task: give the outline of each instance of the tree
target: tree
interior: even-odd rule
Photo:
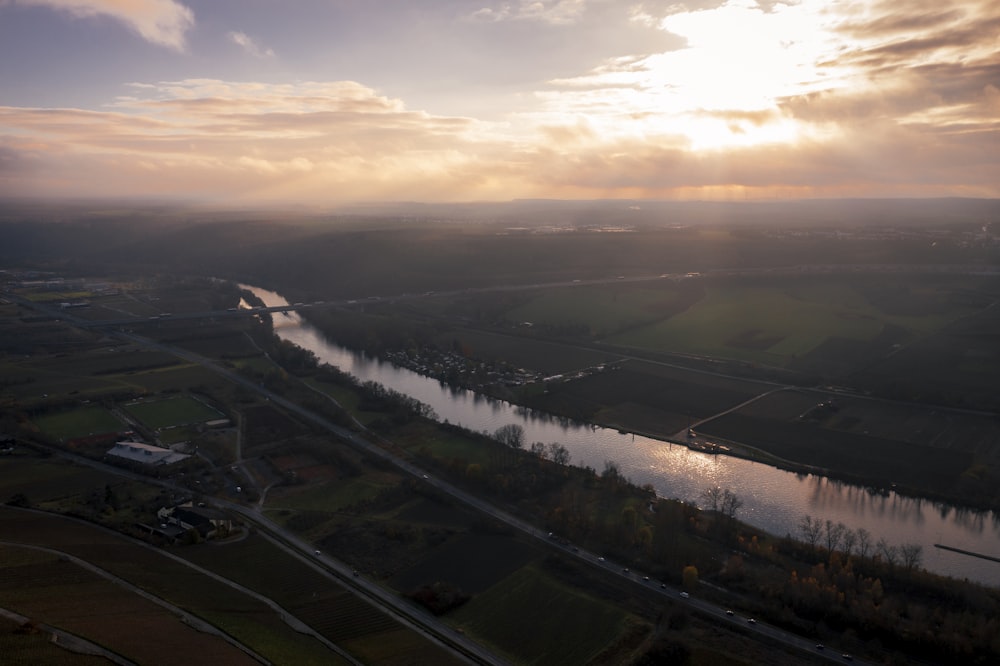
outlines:
[[[697,568],[691,564],[683,568],[682,573],[682,584],[685,590],[692,591],[697,588],[699,579],[699,573]]]
[[[730,520],[734,519],[736,513],[743,505],[743,501],[736,495],[727,488],[724,490],[721,503],[721,512]]]
[[[616,492],[624,479],[617,464],[613,461],[607,460],[605,463],[604,470],[601,474],[601,479],[606,483],[606,487],[612,492]]]
[[[832,554],[839,545],[844,534],[847,529],[845,525],[841,522],[834,524],[832,520],[827,519],[824,524],[826,545],[828,553]]]
[[[548,458],[547,450],[545,446],[542,442],[535,442],[531,444],[529,451],[536,457],[543,460]]]
[[[822,535],[822,525],[821,521],[806,514],[799,524],[799,528],[803,535],[803,539],[814,549],[815,549]]]
[[[510,454],[511,459],[516,460],[516,454],[524,448],[525,435],[523,427],[518,424],[508,424],[498,428],[494,431],[493,438],[505,447],[506,451]]]
[[[899,547],[899,554],[903,565],[906,569],[911,570],[919,567],[922,562],[923,549],[922,545],[914,543],[908,543]]]
[[[552,461],[560,465],[569,465],[571,457],[569,451],[562,445],[558,443],[549,443],[549,456]]]
[[[708,510],[717,511],[719,510],[723,499],[723,489],[719,486],[713,486],[703,490],[699,496],[704,504],[704,508]]]
[[[899,556],[899,551],[897,547],[888,543],[886,539],[882,536],[876,544],[875,548],[877,553],[881,556],[883,560],[891,566],[893,566],[897,563]]]
[[[523,427],[518,424],[507,424],[496,429],[494,433],[493,438],[502,444],[513,450],[520,450],[524,448],[525,435]]]
[[[857,532],[850,529],[846,529],[841,540],[842,549],[846,557],[850,557],[858,538]]]
[[[872,535],[868,530],[862,527],[857,529],[856,534],[857,538],[858,552],[861,557],[864,558],[868,556],[872,545]]]

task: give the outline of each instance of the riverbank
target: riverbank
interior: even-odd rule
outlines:
[[[1000,586],[1000,577],[993,564],[971,558],[960,558],[930,546],[936,539],[973,551],[989,550],[988,543],[1000,537],[1000,524],[988,514],[972,514],[960,507],[926,502],[882,489],[870,489],[855,481],[823,475],[812,469],[787,465],[785,470],[776,461],[766,459],[760,451],[734,447],[724,455],[701,452],[678,442],[676,446],[666,438],[618,433],[618,429],[594,426],[464,390],[455,390],[438,381],[361,353],[353,352],[336,344],[312,325],[297,319],[291,322],[282,321],[275,332],[286,341],[313,352],[320,363],[329,363],[363,382],[374,382],[406,394],[433,408],[440,422],[457,425],[477,433],[491,433],[503,425],[516,424],[523,426],[526,445],[537,442],[563,444],[571,456],[571,465],[602,470],[608,462],[614,462],[622,474],[638,486],[651,486],[659,496],[696,504],[707,486],[727,487],[745,501],[739,517],[758,528],[777,535],[797,534],[804,514],[867,531],[895,543],[918,543],[924,546],[925,568],[938,573]],[[270,291],[255,290],[270,305],[281,305],[284,299]]]

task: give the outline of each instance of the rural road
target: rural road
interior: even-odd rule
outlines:
[[[636,575],[606,561],[598,555],[552,539],[549,533],[431,474],[427,471],[367,440],[358,433],[342,427],[315,413],[197,354],[165,345],[131,333],[119,333],[125,339],[170,353],[218,372],[235,382],[260,393],[277,405],[317,425],[354,446],[393,465],[471,507],[550,546],[598,567],[609,573],[636,582],[642,582]],[[692,609],[708,617],[745,628],[753,634],[808,653],[817,657],[840,661],[834,650],[817,650],[814,641],[760,622],[749,624],[726,614],[726,608],[697,599],[686,599]],[[219,506],[236,511],[255,523],[266,523],[268,528],[307,555],[314,550],[312,546],[267,520],[246,506],[224,500],[215,500]],[[395,597],[373,583],[355,578],[362,588],[385,603],[398,602]],[[672,586],[654,588],[662,595],[675,601],[679,598],[680,589]],[[336,562],[339,572],[349,579],[353,577],[346,565]],[[443,631],[453,639],[461,638],[445,627]],[[470,648],[478,646],[470,641],[462,640]],[[483,663],[498,663],[495,657]],[[857,659],[854,663],[866,663]]]
[[[357,448],[388,462],[469,506],[530,536],[617,576],[641,584],[634,574],[607,562],[596,554],[556,542],[548,533],[445,481],[432,476],[425,470],[367,440],[356,432],[346,429],[237,373],[193,352],[167,345],[130,332],[111,329],[107,333],[138,345],[168,353],[211,370],[238,384],[258,393],[279,406],[320,427]],[[371,582],[354,577],[347,566],[331,558],[321,557],[321,561],[339,574],[346,586],[352,585],[373,600],[407,618],[439,641],[471,660],[480,663],[495,664],[503,661],[409,604],[403,604],[398,597]],[[684,600],[694,610],[707,617],[740,626],[763,639],[767,639],[821,658],[842,661],[833,650],[817,650],[815,642],[787,631],[758,622],[751,624],[726,614],[726,608],[706,601],[688,598]],[[214,499],[216,505],[238,512],[249,521],[277,535],[308,557],[314,550],[312,546],[272,523],[251,508],[221,499]],[[26,301],[25,305],[75,323],[79,323],[79,318]],[[676,602],[679,597],[680,589],[665,585],[654,590]],[[866,663],[858,659],[855,663]]]

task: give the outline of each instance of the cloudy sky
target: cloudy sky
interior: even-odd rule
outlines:
[[[171,198],[219,203],[290,203],[324,207],[359,201],[474,201],[537,197],[569,199],[621,198],[698,199],[912,196],[1000,196],[1000,11],[995,0],[688,0],[0,0],[0,196]]]

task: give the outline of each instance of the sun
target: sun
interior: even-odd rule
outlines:
[[[731,0],[716,9],[678,12],[661,20],[657,27],[685,39],[686,47],[633,59],[624,58],[610,62],[584,76],[553,82],[557,88],[545,99],[553,125],[589,125],[602,140],[637,139],[682,146],[693,151],[714,151],[770,144],[789,144],[799,142],[807,129],[781,110],[783,99],[837,86],[837,73],[822,65],[833,44],[820,1],[804,0],[796,4],[778,4],[766,12],[753,0]]]

